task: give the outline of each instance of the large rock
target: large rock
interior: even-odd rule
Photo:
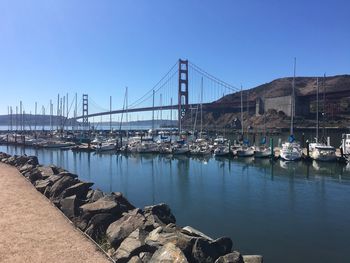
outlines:
[[[127,213],[123,214],[123,216],[119,219],[111,224],[107,229],[106,233],[109,241],[112,246],[119,246],[120,243],[135,230],[143,226],[145,222],[145,218],[141,213],[140,209],[135,209]]]
[[[29,171],[24,174],[25,177],[33,184],[35,184],[35,182],[41,179],[42,179],[42,177],[40,171],[37,169],[33,169]]]
[[[54,199],[60,195],[65,189],[77,183],[77,180],[74,178],[70,176],[66,175],[64,175],[57,181],[52,185],[50,190],[50,194],[49,194],[52,199]]]
[[[108,213],[103,213],[99,214],[93,215],[89,222],[88,223],[85,232],[87,234],[95,240],[99,240],[103,234],[105,234],[107,228],[110,224],[116,220],[116,215]]]
[[[144,214],[147,220],[147,224],[149,225],[153,225],[154,227],[155,228],[161,225],[166,225],[170,223],[176,223],[176,221],[175,217],[171,212],[169,206],[163,203],[161,204],[150,206],[146,206],[144,209]]]
[[[243,259],[244,263],[263,263],[263,256],[259,255],[243,255]]]
[[[92,185],[94,184],[90,182],[79,182],[65,189],[62,193],[62,198],[68,197],[69,196],[76,195],[78,198],[83,199],[86,197],[87,193]]]
[[[80,209],[81,209],[83,214],[89,214],[93,215],[94,214],[105,213],[109,213],[114,214],[112,213],[116,213],[121,210],[120,209],[119,203],[112,199],[107,196],[101,198],[96,201],[92,203],[88,203],[81,206]]]
[[[153,249],[145,244],[145,239],[148,234],[149,233],[144,230],[140,229],[136,229],[125,239],[122,242],[119,247],[116,251],[113,256],[114,261],[117,263],[129,262],[129,261],[132,257],[137,255],[142,252],[148,252]],[[152,252],[156,251],[154,249]]]
[[[223,256],[221,256],[214,262],[217,263],[244,263],[242,255],[239,252],[235,251],[234,252],[227,254]]]
[[[73,219],[78,216],[78,208],[80,204],[80,202],[75,195],[73,195],[60,200],[60,208],[61,210],[68,218]]]
[[[35,187],[36,189],[43,194],[44,194],[45,191],[48,186],[52,185],[52,182],[49,180],[38,180],[37,182],[36,180]]]
[[[187,227],[183,227],[181,230],[182,233],[195,237],[201,237],[208,240],[213,241],[213,239],[212,238],[208,236],[196,229],[190,226],[185,226]]]
[[[157,250],[153,255],[150,261],[148,262],[153,263],[167,263],[171,262],[176,263],[188,263],[187,259],[181,250],[172,243],[167,243],[162,247]]]
[[[101,190],[97,189],[93,190],[89,190],[87,195],[87,199],[89,200],[88,202],[90,203],[95,202],[99,199],[105,196],[105,195]]]
[[[32,168],[33,170],[35,166],[30,164],[25,164],[24,166],[20,167],[19,172],[23,174],[24,174],[32,170]]]
[[[231,252],[232,247],[232,243],[231,239],[227,238],[221,238],[216,240],[212,242],[205,239],[201,238],[197,239],[192,249],[192,257],[194,262],[212,263],[220,257]]]
[[[192,248],[197,238],[183,234],[180,230],[175,227],[171,226],[171,224],[170,224],[165,227],[159,227],[150,232],[150,233],[145,240],[146,244],[150,246],[150,247],[154,247],[158,248],[162,246],[167,243],[172,243],[174,244],[181,249],[188,259],[192,258]]]
[[[124,197],[122,193],[118,192],[114,192],[110,195],[114,197],[117,202],[118,200],[118,202],[123,209],[123,210],[127,211],[135,209],[135,206],[134,206]]]
[[[38,169],[41,173],[42,177],[43,178],[45,179],[50,177],[50,176],[54,175],[54,173],[51,167],[47,166],[39,166]]]
[[[13,165],[17,167],[20,167],[25,165],[30,159],[29,157],[25,156],[16,156],[16,157],[12,164]]]
[[[37,156],[29,156],[28,159],[27,164],[29,164],[35,166],[39,165],[38,159]]]

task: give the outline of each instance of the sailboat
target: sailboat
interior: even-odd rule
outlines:
[[[319,142],[319,86],[318,77],[316,81],[317,83],[317,91],[316,98],[317,96],[316,115],[317,122],[316,127],[316,142],[314,143],[310,143],[309,145],[310,157],[315,160],[318,161],[334,161],[337,159],[336,154],[336,149],[333,147],[322,142]]]
[[[266,122],[265,105],[265,87],[264,89],[263,101],[264,105],[264,136],[261,141],[261,143],[259,146],[255,147],[254,156],[256,158],[264,158],[271,157],[271,147],[268,147],[266,144]]]
[[[296,63],[296,59],[294,59],[294,72],[292,84],[291,108],[291,124],[289,140],[286,142],[282,144],[282,148],[280,152],[280,156],[283,160],[288,161],[296,161],[301,159],[302,155],[302,149],[299,143],[296,142],[293,133],[294,109],[295,111],[295,81]]]
[[[237,149],[236,154],[239,157],[250,157],[254,155],[254,149],[253,147],[249,147],[249,142],[248,140],[244,140],[244,133],[243,116],[243,91],[241,86],[241,123],[242,131],[243,145],[239,148]]]

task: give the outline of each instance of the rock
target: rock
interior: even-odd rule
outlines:
[[[57,197],[67,188],[73,185],[77,182],[73,177],[66,175],[63,176],[51,186],[50,192],[50,196],[53,200],[56,196]]]
[[[147,224],[149,225],[153,225],[154,227],[155,228],[161,225],[166,225],[170,223],[176,223],[176,221],[175,217],[171,212],[169,206],[163,203],[161,204],[150,206],[146,206],[144,209],[144,214],[147,220]]]
[[[50,176],[54,175],[54,173],[51,167],[45,166],[39,166],[38,169],[41,173],[42,177],[43,178],[45,179],[50,177]]]
[[[224,255],[230,253],[231,253],[233,244],[231,238],[227,237],[222,237],[217,239],[212,242],[211,241],[211,245],[216,247],[216,249],[220,255]]]
[[[243,259],[244,263],[263,263],[263,256],[259,255],[243,255]]]
[[[36,189],[43,194],[44,194],[45,191],[47,187],[51,185],[53,183],[49,180],[38,180],[37,182],[36,180],[35,187]]]
[[[56,175],[62,172],[65,172],[66,170],[62,168],[58,167],[54,165],[50,165],[49,167],[50,167],[55,175]]]
[[[139,254],[139,258],[140,258],[142,262],[149,262],[153,255],[152,253],[148,252],[142,252]]]
[[[79,182],[65,189],[62,193],[62,198],[68,197],[69,196],[76,195],[78,198],[83,199],[85,198],[89,189],[93,184],[94,183],[86,182]]]
[[[33,169],[33,170],[26,172],[24,176],[33,184],[35,184],[35,182],[41,179],[42,179],[42,177],[40,171],[36,169]]]
[[[95,240],[98,240],[105,232],[107,228],[112,222],[116,220],[116,216],[109,213],[103,213],[99,214],[93,215],[89,222],[88,223],[85,232],[87,234]]]
[[[63,213],[69,218],[72,219],[78,216],[78,208],[80,203],[75,195],[73,195],[60,200],[60,208]]]
[[[194,228],[190,226],[187,226],[182,228],[181,232],[188,235],[196,237],[201,237],[208,240],[212,241],[214,240],[210,237],[201,232]]]
[[[150,261],[148,262],[153,263],[166,263],[170,262],[179,263],[184,263],[188,262],[187,259],[181,250],[172,243],[167,243],[162,247],[157,250],[153,255]]]
[[[31,156],[27,157],[30,159],[27,161],[27,164],[35,166],[39,165],[38,159],[37,156]]]
[[[242,255],[239,252],[235,251],[234,252],[227,254],[223,256],[221,256],[214,262],[217,263],[244,263]]]
[[[198,238],[195,243],[192,249],[192,257],[194,262],[204,262],[211,263],[216,261],[219,257],[231,252],[232,247],[232,243],[231,239],[227,238],[221,238],[211,242],[207,240],[202,238]]]
[[[78,176],[77,175],[66,171],[63,171],[58,174],[58,175],[62,177],[65,176],[67,176],[73,178],[77,178]]]
[[[129,262],[130,258],[131,258],[136,255],[137,255],[141,252],[146,252],[151,250],[152,248],[147,247],[145,243],[145,239],[148,234],[145,230],[140,229],[136,229],[125,239],[122,242],[119,247],[114,254],[112,258],[115,259],[115,263]],[[155,249],[153,249],[154,253]]]
[[[191,236],[188,236],[182,233],[177,229],[172,227],[158,227],[149,233],[149,234],[145,240],[146,244],[152,247],[154,247],[158,248],[162,246],[167,243],[172,243],[174,244],[181,249],[188,259],[192,258],[192,248],[196,240],[196,238]]]
[[[139,209],[135,209],[131,211],[131,212],[123,214],[123,217],[114,222],[108,227],[106,232],[107,236],[108,239],[112,246],[119,246],[120,243],[135,230],[140,227],[144,225],[145,219],[140,210]]]
[[[128,262],[129,263],[142,263],[142,260],[137,256],[135,256],[131,258]]]
[[[13,165],[17,167],[20,167],[25,165],[30,159],[29,157],[25,156],[16,156],[16,157],[13,162]]]
[[[111,195],[115,197],[118,202],[121,206],[122,207],[123,207],[125,211],[127,211],[135,209],[135,207],[124,197],[122,193],[118,192],[113,192]]]
[[[89,203],[94,202],[101,198],[105,196],[105,195],[101,190],[97,189],[95,190],[90,190],[87,195],[87,199],[89,199]]]
[[[35,166],[30,164],[26,164],[20,168],[19,171],[20,173],[24,174],[32,170],[32,168],[33,170]]]
[[[88,203],[81,206],[80,208],[84,214],[89,214],[93,215],[94,214],[105,213],[109,213],[111,214],[116,213],[121,210],[119,210],[119,205],[116,201],[112,200],[111,200],[107,197],[103,197],[92,203]]]

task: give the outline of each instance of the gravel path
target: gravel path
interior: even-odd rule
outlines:
[[[60,211],[56,208],[40,193],[13,167],[0,163],[0,262],[72,262],[76,263],[81,262],[110,262],[96,247],[95,245],[82,234],[62,215]]]

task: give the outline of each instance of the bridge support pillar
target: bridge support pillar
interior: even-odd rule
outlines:
[[[188,108],[188,60],[183,60],[179,59],[179,63],[178,76],[178,124],[179,132],[181,132],[182,128],[182,122],[185,116],[187,108]]]
[[[83,115],[82,113],[83,117],[83,129],[88,129],[89,124],[88,121],[88,94],[83,94]]]

